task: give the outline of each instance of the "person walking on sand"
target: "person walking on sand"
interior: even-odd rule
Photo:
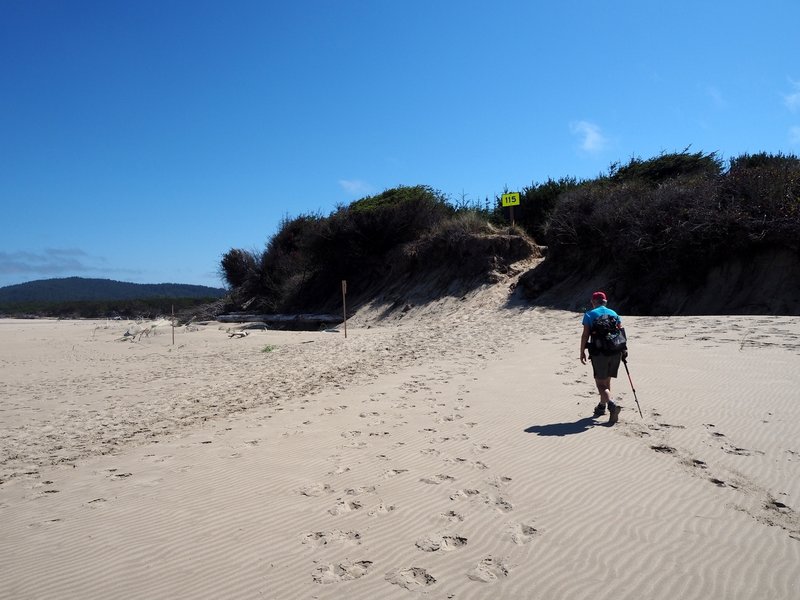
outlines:
[[[621,360],[626,351],[601,351],[598,329],[600,323],[612,323],[617,330],[621,330],[621,318],[616,312],[606,306],[607,302],[607,295],[602,291],[595,291],[591,298],[592,309],[585,313],[582,320],[583,330],[580,343],[580,359],[582,364],[586,364],[587,359],[586,352],[588,348],[595,381],[600,397],[600,401],[594,410],[594,417],[604,416],[607,406],[609,413],[609,425],[616,424],[622,407],[611,399],[611,379],[616,378]]]

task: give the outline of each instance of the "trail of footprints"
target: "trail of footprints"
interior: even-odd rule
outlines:
[[[793,539],[800,541],[800,514],[791,507],[775,498],[771,492],[762,488],[754,482],[735,472],[729,472],[727,477],[719,473],[705,461],[685,453],[665,443],[668,437],[668,431],[672,429],[685,429],[683,425],[671,424],[659,421],[661,415],[656,411],[650,411],[656,423],[633,433],[640,437],[650,437],[653,433],[663,439],[662,443],[650,443],[650,449],[657,453],[673,457],[690,470],[692,474],[706,479],[716,487],[747,495],[758,494],[762,496],[759,509],[754,509],[741,507],[742,511],[764,525],[778,527],[783,530]],[[746,457],[765,454],[759,450],[751,450],[737,446],[729,440],[725,434],[717,430],[716,425],[712,423],[707,423],[702,426],[707,430],[709,437],[709,448],[733,455]]]
[[[427,436],[428,447],[421,449],[421,453],[441,460],[442,472],[415,473],[403,468],[386,468],[381,476],[384,482],[400,476],[418,482],[421,494],[427,489],[436,490],[446,487],[448,492],[437,516],[442,528],[412,542],[423,562],[426,554],[452,555],[456,561],[460,550],[469,544],[469,539],[457,530],[467,521],[470,510],[489,510],[501,515],[510,514],[515,509],[504,488],[512,481],[510,477],[496,477],[485,481],[486,488],[459,487],[456,476],[447,473],[447,467],[470,468],[479,471],[488,469],[486,463],[474,457],[447,450],[451,443],[471,440],[467,431],[479,430],[479,423],[463,418],[470,407],[464,397],[470,392],[462,385],[454,403],[440,401],[430,382],[420,377],[411,379],[402,386],[399,400],[392,405],[393,414],[382,414],[374,410],[364,410],[357,413],[363,427],[341,432],[340,453],[330,456],[334,466],[326,474],[330,481],[314,483],[300,487],[296,491],[301,500],[322,502],[330,500],[324,513],[331,519],[346,523],[349,515],[364,514],[371,518],[390,518],[398,507],[382,498],[376,485],[350,487],[336,486],[336,479],[352,472],[351,461],[356,451],[360,457],[376,443],[386,446],[391,440],[391,429],[405,425],[404,412],[418,410],[430,416],[429,425],[418,432]],[[310,574],[314,582],[322,585],[356,580],[374,572],[380,567],[370,560],[347,560],[316,563]],[[340,527],[300,533],[298,542],[314,552],[328,549],[361,547],[365,534],[353,528]],[[464,576],[475,582],[490,583],[509,576],[511,564],[506,556],[485,555],[476,564],[464,564]],[[414,564],[384,571],[385,582],[410,590],[423,590],[437,583],[436,574]],[[530,543],[539,532],[529,523],[508,522],[503,534],[509,543],[518,546]],[[108,469],[106,476],[114,480],[123,481],[133,477],[131,473]],[[317,416],[323,417],[353,409],[342,403],[336,407],[326,408]],[[477,441],[467,453],[478,455],[491,449],[488,444]],[[108,501],[105,497],[87,500],[86,508],[98,508]],[[56,494],[52,481],[43,481],[43,494]],[[367,458],[389,462],[389,455],[379,453]],[[283,436],[304,433],[296,427],[285,432]],[[257,446],[260,442],[256,439],[244,442],[249,446]],[[404,442],[395,442],[391,448],[403,448]],[[212,440],[202,440],[199,444],[211,444]],[[305,419],[303,425],[310,425],[313,420]],[[437,381],[448,383],[447,376]],[[382,399],[376,395],[371,401]]]
[[[429,416],[431,425],[417,432],[427,436],[428,446],[418,451],[424,455],[440,459],[443,468],[442,472],[418,473],[402,468],[385,468],[380,476],[382,482],[405,476],[411,486],[416,482],[423,494],[427,488],[434,492],[445,486],[446,493],[437,518],[442,528],[412,542],[420,555],[420,563],[385,569],[383,578],[388,583],[412,591],[422,591],[437,583],[437,576],[423,567],[426,553],[453,555],[453,561],[470,540],[458,531],[472,513],[479,515],[486,509],[499,516],[512,513],[514,506],[506,489],[513,479],[509,477],[493,477],[484,481],[485,488],[458,486],[458,477],[444,470],[453,466],[481,471],[488,469],[487,464],[475,457],[447,450],[449,442],[468,441],[471,436],[463,431],[478,427],[479,423],[463,419],[470,405],[463,398],[469,391],[461,387],[452,408],[438,400],[430,381],[419,378],[412,378],[400,386],[400,399],[391,406],[394,414],[382,414],[373,410],[365,410],[358,413],[368,427],[342,432],[341,453],[330,457],[336,467],[326,474],[333,479],[352,471],[347,461],[353,448],[365,450],[371,447],[371,441],[388,443],[390,434],[382,430],[394,428],[390,418],[403,419],[403,413],[412,410],[422,411]],[[345,519],[353,513],[367,514],[371,517],[383,517],[393,512],[397,507],[381,498],[378,485],[335,489],[335,482],[306,485],[296,491],[299,495],[308,499],[331,497],[332,503],[326,511],[330,518]],[[316,584],[329,584],[351,581],[374,573],[380,566],[369,560],[348,560],[339,562],[316,561],[311,576]],[[301,543],[315,551],[332,547],[352,548],[360,546],[369,533],[342,527],[302,533]],[[486,555],[476,563],[464,565],[464,577],[484,585],[509,577],[512,566],[507,556]],[[509,553],[516,546],[529,544],[539,533],[531,523],[507,522],[503,535],[509,544]],[[479,454],[491,449],[489,445],[478,442],[472,445],[471,454]],[[386,461],[391,460],[387,454],[378,453],[365,458]],[[396,442],[390,448],[397,449],[404,447],[404,442]],[[376,436],[370,427],[377,427],[383,432]],[[447,431],[448,427],[456,427],[459,431]],[[370,440],[357,445],[353,442]]]

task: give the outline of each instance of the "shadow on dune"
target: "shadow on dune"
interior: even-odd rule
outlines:
[[[594,418],[588,417],[574,422],[566,423],[556,423],[544,425],[533,425],[523,430],[528,433],[534,433],[541,436],[563,436],[582,433],[593,427],[597,424]]]

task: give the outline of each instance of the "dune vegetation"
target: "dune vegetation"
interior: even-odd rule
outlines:
[[[221,258],[220,273],[231,289],[228,307],[269,312],[323,310],[337,301],[340,280],[347,280],[358,302],[368,302],[389,289],[400,300],[403,281],[408,285],[429,277],[431,295],[456,294],[508,271],[522,258],[539,256],[545,246],[547,257],[519,279],[522,292],[531,302],[565,307],[577,307],[575,298],[586,282],[605,287],[618,298],[617,306],[639,314],[663,314],[700,312],[799,312],[800,278],[794,276],[800,263],[800,159],[793,155],[759,153],[738,156],[725,162],[714,153],[683,151],[611,165],[607,172],[587,181],[569,177],[533,184],[520,191],[521,203],[515,210],[515,227],[498,199],[481,202],[455,201],[426,186],[400,187],[338,207],[328,215],[306,214],[284,220],[263,251],[231,249]],[[750,277],[774,266],[786,272],[785,278],[764,285],[771,295],[785,291],[786,297],[778,305],[749,296],[736,305],[692,307],[693,295],[729,271],[735,263],[733,276]]]
[[[338,301],[341,280],[348,280],[348,295],[361,302],[392,289],[403,295],[398,287],[421,276],[433,278],[443,285],[431,285],[431,294],[446,294],[453,280],[485,280],[494,269],[507,269],[509,264],[536,252],[536,247],[521,231],[505,224],[500,210],[490,206],[466,203],[454,204],[438,191],[422,185],[396,188],[338,207],[329,215],[305,215],[285,220],[262,252],[232,249],[221,258],[221,275],[231,288],[231,306],[267,312],[323,311]]]

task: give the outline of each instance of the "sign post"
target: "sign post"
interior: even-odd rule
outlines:
[[[176,344],[175,343],[175,324],[174,307],[174,303],[172,306],[172,316],[171,320],[172,332],[172,345]]]
[[[517,191],[512,193],[503,193],[501,199],[503,207],[509,207],[510,213],[510,217],[511,225],[514,226],[515,225],[514,218],[514,206],[520,205],[520,195]]]
[[[347,337],[347,319],[346,302],[347,284],[346,280],[342,280],[341,284],[342,288],[343,306],[344,330],[345,339]]]

